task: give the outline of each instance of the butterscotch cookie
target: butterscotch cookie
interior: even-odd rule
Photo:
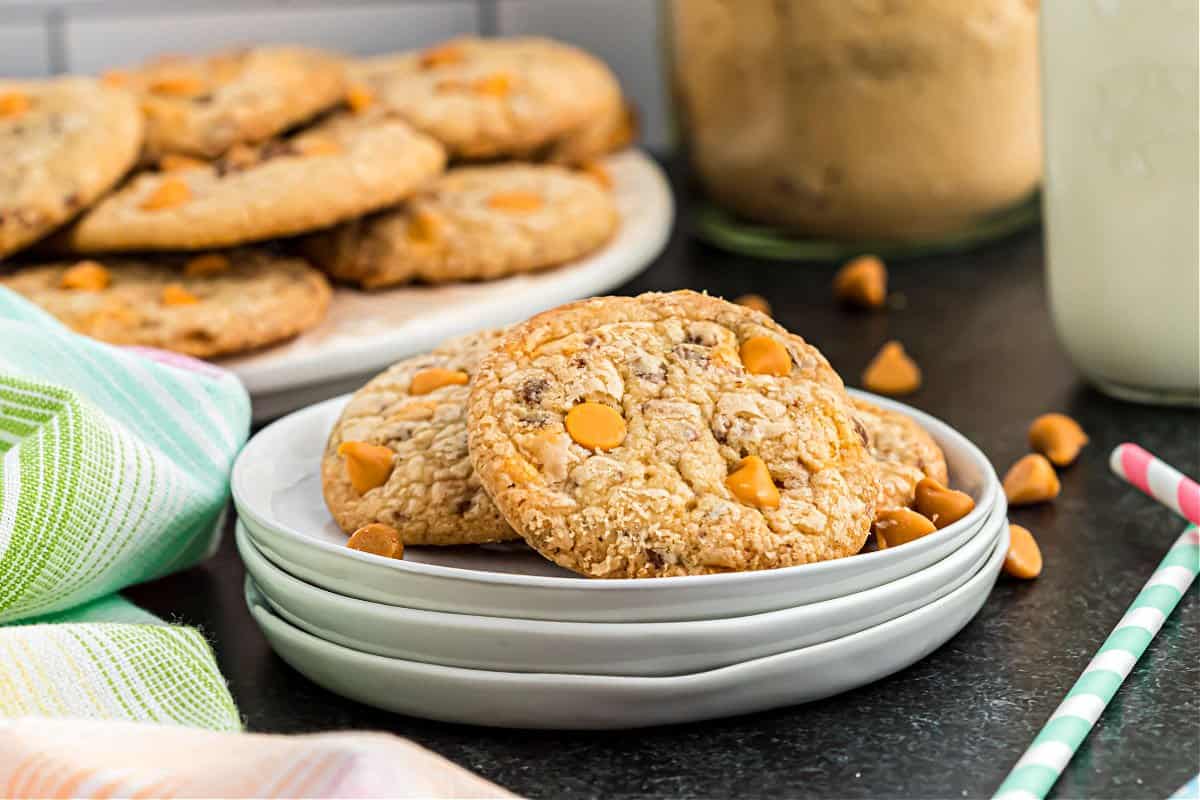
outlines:
[[[135,161],[142,141],[142,119],[133,96],[122,90],[108,88],[89,78],[67,78],[43,81],[0,81],[0,258],[40,238],[85,207],[116,183]]]
[[[382,523],[395,528],[406,545],[458,545],[517,538],[485,492],[468,459],[466,410],[470,380],[483,356],[501,336],[500,331],[485,331],[449,341],[430,353],[403,360],[371,380],[351,398],[331,432],[322,464],[322,482],[326,504],[339,525],[349,534],[369,523]]]
[[[858,553],[867,538],[878,494],[874,463],[855,424],[851,403],[838,376],[817,350],[758,312],[691,291],[597,298],[547,311],[512,329],[482,362],[473,381],[468,418],[471,460],[483,484],[508,522],[540,553],[564,567],[594,577],[655,577],[783,567]]]
[[[481,39],[464,36],[425,50],[360,61],[351,67],[352,79],[364,86],[376,103],[398,114],[445,145],[453,156],[464,158],[491,158],[523,154],[576,131],[620,103],[620,86],[606,64],[575,47],[543,38]]]
[[[55,247],[82,252],[134,250],[210,249],[311,231],[399,202],[444,167],[444,152],[435,141],[414,131],[402,121],[374,115],[339,114],[288,139],[253,147],[236,147],[216,162],[168,162],[166,171],[142,173],[91,209],[53,241]]]
[[[371,289],[419,280],[431,283],[494,278],[548,268],[582,257],[603,246],[620,223],[612,194],[588,175],[552,165],[503,164],[452,169],[398,208],[353,221],[305,239],[302,246],[307,256],[332,276]]]
[[[341,102],[346,92],[345,67],[338,57],[318,50],[291,46],[275,46],[225,51],[207,56],[164,56],[137,68],[110,71],[103,76],[106,83],[131,89],[138,94],[146,119],[145,157],[152,160],[170,152],[212,159],[238,143],[259,143]]]
[[[868,401],[854,397],[853,401],[855,414],[867,432],[868,448],[879,465],[880,508],[893,508],[909,506],[913,503],[915,487],[922,478],[928,476],[943,484],[948,482],[948,470],[943,452],[930,435],[914,420],[903,414],[882,408]]]
[[[325,277],[302,259],[281,257],[249,249],[195,256],[169,256],[60,262],[28,267],[0,279],[0,285],[20,293],[78,332],[115,344],[157,347],[200,357],[226,355],[282,341],[316,325],[323,318],[332,294]]]

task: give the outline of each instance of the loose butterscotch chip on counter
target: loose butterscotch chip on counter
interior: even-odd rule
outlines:
[[[916,511],[906,508],[895,508],[878,510],[874,523],[874,531],[882,549],[909,543],[936,531],[937,528],[932,521]]]
[[[144,210],[151,211],[166,210],[180,206],[188,202],[191,198],[191,191],[188,185],[179,179],[166,179],[157,187],[141,202],[140,207]]]
[[[772,310],[768,301],[762,296],[758,294],[750,293],[738,297],[733,301],[737,304],[760,312],[770,317]]]
[[[171,283],[163,287],[161,295],[161,300],[164,305],[171,306],[191,305],[199,302],[199,298],[179,283]]]
[[[908,395],[918,390],[922,382],[922,374],[918,365],[905,351],[901,343],[893,340],[886,343],[866,367],[862,375],[862,383],[865,388],[876,393],[894,396]]]
[[[59,286],[64,289],[87,291],[97,291],[107,288],[111,282],[111,274],[104,266],[94,261],[86,260],[78,263],[66,270],[60,279]]]
[[[750,374],[764,374],[779,377],[787,376],[792,370],[792,361],[786,347],[771,336],[753,336],[742,343],[739,350],[742,363]]]
[[[933,478],[925,477],[918,482],[915,489],[915,507],[918,512],[930,520],[939,530],[965,517],[975,508],[975,501],[966,493],[948,488]]]
[[[1057,497],[1061,490],[1061,484],[1052,464],[1042,454],[1032,453],[1023,457],[1013,464],[1004,476],[1003,485],[1006,497],[1010,505],[1025,505],[1048,501]]]
[[[571,408],[565,416],[564,422],[567,432],[574,441],[583,446],[593,450],[610,450],[618,446],[624,441],[627,431],[626,423],[619,412],[610,406],[601,403],[585,402]]]
[[[741,460],[725,480],[726,487],[743,503],[759,508],[778,508],[780,504],[780,494],[772,479],[767,466],[761,457],[752,454]]]
[[[231,261],[226,255],[211,253],[190,258],[184,265],[184,275],[190,278],[205,277],[225,273],[231,269]]]
[[[1038,545],[1030,531],[1019,525],[1009,524],[1010,543],[1003,564],[1003,571],[1013,577],[1026,580],[1036,578],[1041,573],[1043,566],[1043,559]]]
[[[849,261],[835,275],[833,289],[835,297],[844,304],[867,309],[878,309],[884,305],[887,293],[887,271],[883,263],[878,257],[871,255],[863,255]]]
[[[338,446],[337,453],[344,459],[346,472],[352,486],[361,495],[384,484],[391,473],[394,462],[394,453],[389,447],[358,441],[345,441]]]
[[[388,558],[403,558],[404,546],[400,535],[396,528],[382,523],[370,523],[359,528],[351,535],[347,543],[349,548]]]
[[[413,375],[409,389],[409,395],[425,395],[439,388],[450,385],[466,385],[469,380],[468,373],[461,371],[435,367],[418,372]]]
[[[1055,465],[1061,467],[1067,466],[1075,461],[1083,447],[1089,442],[1089,438],[1077,421],[1064,414],[1058,413],[1047,413],[1036,418],[1031,425],[1029,431],[1029,442],[1032,449],[1044,455]]]

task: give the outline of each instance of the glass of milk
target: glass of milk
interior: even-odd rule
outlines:
[[[1045,163],[1044,209],[1050,306],[1060,340],[1077,368],[1097,387],[1114,396],[1143,402],[1200,405],[1200,137],[1198,133],[1198,0],[1050,0],[1041,4],[1041,42]]]

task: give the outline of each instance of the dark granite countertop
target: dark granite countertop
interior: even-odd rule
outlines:
[[[689,238],[679,224],[668,248],[649,269],[619,292],[692,288],[730,297],[753,291],[768,297],[780,322],[816,344],[852,385],[882,341],[899,338],[924,369],[926,385],[908,401],[955,426],[978,444],[1001,472],[1026,451],[1025,430],[1034,415],[1053,409],[1078,418],[1093,440],[1079,462],[1062,473],[1063,495],[1050,506],[1013,510],[1010,518],[1034,531],[1045,557],[1045,573],[1034,583],[1001,580],[978,617],[948,644],[918,664],[873,685],[816,703],[724,720],[645,730],[597,733],[494,730],[430,722],[374,710],[323,691],[275,657],[249,617],[242,598],[243,569],[228,535],[218,555],[203,566],[127,592],[137,603],[168,618],[200,626],[214,642],[217,658],[251,731],[290,733],[352,728],[383,729],[408,737],[516,792],[533,797],[978,797],[990,795],[1079,674],[1175,538],[1184,523],[1110,474],[1106,455],[1119,441],[1135,440],[1193,476],[1200,474],[1200,412],[1137,406],[1106,398],[1082,384],[1055,341],[1044,298],[1040,232],[1030,231],[966,254],[893,264],[891,288],[905,299],[904,308],[874,315],[848,313],[832,306],[829,285],[835,266],[759,261],[718,252]],[[1194,585],[1141,659],[1054,790],[1059,797],[1166,797],[1200,769],[1200,594]]]

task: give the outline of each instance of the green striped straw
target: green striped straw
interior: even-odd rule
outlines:
[[[1184,530],[1065,698],[996,792],[995,800],[1039,800],[1046,796],[1121,684],[1200,571],[1200,532],[1193,524]]]

